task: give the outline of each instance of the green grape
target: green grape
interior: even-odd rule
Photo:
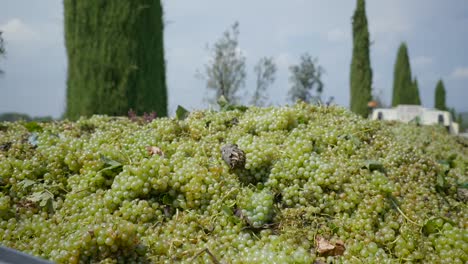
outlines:
[[[466,140],[449,135],[443,128],[371,121],[363,119],[340,107],[313,106],[303,103],[283,107],[249,108],[245,111],[194,111],[184,120],[160,118],[148,123],[137,123],[123,117],[94,116],[73,122],[61,121],[40,124],[42,131],[30,133],[22,122],[0,124],[9,128],[0,132],[0,244],[60,263],[204,263],[218,262],[227,263],[393,263],[404,261],[411,263],[466,263],[468,259],[468,214],[465,191],[468,156]],[[227,144],[237,144],[246,156],[245,168],[231,168],[224,162],[220,149]],[[320,235],[332,245],[344,244],[344,252],[320,252],[316,241]],[[153,147],[161,150],[159,154],[149,151]]]

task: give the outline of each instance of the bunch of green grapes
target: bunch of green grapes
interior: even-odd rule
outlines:
[[[259,228],[270,222],[274,214],[274,195],[270,190],[266,188],[260,191],[255,192],[245,187],[239,196],[238,206],[240,211],[238,214],[242,216],[246,221],[250,225],[255,228]]]
[[[1,123],[0,131],[0,244],[60,263],[207,263],[212,262],[241,263],[309,263],[314,262],[375,263],[416,262],[425,263],[466,263],[468,259],[468,223],[467,194],[468,144],[466,140],[449,135],[443,128],[378,122],[363,119],[340,107],[314,106],[299,102],[293,106],[239,109],[227,111],[194,111],[184,121],[176,118],[158,118],[148,123],[136,122],[124,117],[95,116],[74,122],[64,121],[45,123]],[[221,155],[221,147],[234,144],[244,152],[246,160],[242,167],[232,168]]]

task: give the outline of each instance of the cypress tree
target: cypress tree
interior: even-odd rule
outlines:
[[[445,111],[447,110],[446,103],[446,93],[444,85],[442,80],[439,80],[436,87],[435,92],[435,106],[434,106],[436,109]]]
[[[368,24],[365,9],[365,0],[358,0],[356,9],[352,19],[353,37],[353,52],[351,65],[350,82],[350,109],[354,112],[364,117],[367,117],[369,110],[367,104],[372,98],[371,92],[372,78],[372,71],[370,63],[370,57],[369,52],[370,50]]]
[[[419,91],[419,87],[417,78],[415,78],[412,83],[412,95],[411,97],[413,101],[413,104],[420,105],[421,105],[420,95]]]
[[[392,106],[396,106],[400,104],[417,104],[416,101],[415,94],[413,91],[414,86],[412,81],[412,77],[407,47],[406,43],[402,43],[399,48],[396,62],[394,68],[394,78],[393,89]]]
[[[94,114],[126,115],[130,108],[138,113],[156,111],[158,116],[167,116],[167,97],[164,60],[162,7],[160,1],[152,0],[142,0],[138,1],[128,0],[111,1],[101,0],[64,0],[65,28],[65,40],[68,58],[67,103],[65,116],[75,119],[82,115],[87,116]]]

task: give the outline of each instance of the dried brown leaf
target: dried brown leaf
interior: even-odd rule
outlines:
[[[332,256],[343,255],[343,254],[345,250],[344,242],[340,240],[339,240],[334,243],[332,243],[323,237],[321,236],[317,236],[316,239],[316,249],[319,254],[319,255],[326,256]]]
[[[154,154],[164,157],[164,153],[159,147],[153,146],[147,146],[146,148],[148,152],[149,155],[156,155]]]
[[[317,252],[322,255],[331,251],[334,250],[335,246],[330,243],[329,241],[324,238],[320,236],[317,236],[316,239],[316,244]]]

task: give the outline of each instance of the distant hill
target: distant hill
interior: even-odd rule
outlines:
[[[4,113],[0,114],[0,122],[4,121],[8,121],[11,122],[23,120],[28,122],[31,121],[41,121],[41,122],[45,121],[49,121],[53,120],[53,118],[49,116],[41,117],[30,117],[29,115],[21,113],[9,112],[11,113]]]

